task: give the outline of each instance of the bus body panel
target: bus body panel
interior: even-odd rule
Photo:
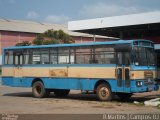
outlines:
[[[158,90],[158,86],[155,85],[154,82],[150,82],[150,80],[154,81],[155,75],[155,67],[153,66],[140,66],[132,65],[132,64],[128,66],[123,65],[119,66],[116,64],[81,64],[59,64],[55,65],[51,64],[41,64],[37,65],[33,64],[23,65],[14,65],[16,64],[10,65],[5,65],[4,62],[5,62],[4,57],[4,51],[3,49],[3,53],[2,80],[2,84],[5,85],[15,87],[32,87],[32,85],[33,81],[37,78],[43,82],[45,88],[50,89],[66,89],[81,90],[94,91],[96,83],[101,80],[105,81],[110,85],[112,92],[119,92],[132,93],[145,92],[149,91]],[[68,45],[53,45],[39,46],[17,47],[13,47],[5,49],[6,50],[32,49],[47,48],[65,47],[84,46],[91,45],[89,46],[96,45],[105,45],[120,44],[124,44],[126,43],[131,45],[129,46],[132,46],[134,41],[119,41],[115,42],[93,43],[84,44],[80,44],[76,45],[72,44]],[[128,69],[129,79],[129,85],[126,85],[126,81],[125,76],[126,75],[125,71],[122,71],[121,76],[122,74],[121,86],[118,86],[118,81],[119,81],[117,72],[118,68],[123,69]],[[137,81],[143,83],[143,85],[139,87],[137,85]],[[118,49],[123,51],[120,52],[124,52],[122,47]],[[35,61],[37,60],[37,56],[33,56],[35,57]],[[148,48],[152,48],[150,45]],[[70,58],[69,56],[67,59]]]
[[[104,65],[101,67],[96,66],[92,65],[92,67],[84,67],[80,66],[70,67],[51,67],[17,67],[19,68],[11,67],[3,67],[2,70],[2,76],[21,77],[19,76],[28,77],[46,77],[63,78],[97,78],[101,79],[106,78],[111,79],[115,79],[115,67],[111,67],[106,65]],[[96,73],[99,72],[99,74]]]
[[[112,65],[112,68],[111,65],[92,65],[90,68],[89,65],[84,66],[78,65],[77,65],[75,66],[66,66],[68,67],[62,66],[56,67],[36,66],[28,67],[30,66],[12,67],[14,66],[3,67],[2,70],[2,76],[7,77],[7,76],[14,77],[21,77],[19,76],[28,77],[48,77],[53,78],[51,77],[58,78],[62,77],[71,78],[97,78],[101,79],[105,78],[112,79],[116,79],[116,75],[115,73],[116,69],[116,65]],[[131,73],[130,79],[146,79],[147,74],[148,75],[152,75],[153,79],[154,78],[156,77],[156,73],[154,68],[147,68],[149,67],[143,68],[135,67],[135,68],[130,70],[130,75]],[[98,71],[98,75],[97,73]]]
[[[125,85],[125,80],[122,81],[122,87],[118,87],[117,84],[117,79],[115,73],[116,67],[111,67],[111,65],[107,66],[106,64],[105,66],[97,65],[90,67],[79,66],[79,68],[76,64],[76,67],[70,66],[67,71],[66,69],[68,69],[63,66],[59,67],[39,67],[41,66],[35,67],[29,67],[27,66],[19,68],[21,70],[17,71],[14,67],[3,67],[2,77],[3,85],[5,85],[15,87],[32,87],[32,84],[33,80],[37,78],[43,81],[45,88],[50,89],[64,89],[83,90],[87,90],[94,91],[94,88],[96,84],[99,80],[104,80],[108,82],[113,92],[125,92],[130,93],[135,92],[133,93],[139,92],[143,92],[151,90],[156,90],[157,88],[153,86],[154,82],[149,85],[141,87],[140,88],[136,86],[136,81],[142,81],[144,85],[144,79],[146,79],[145,73],[155,75],[155,71],[152,69],[148,71],[148,69],[144,70],[140,70],[139,67],[137,71],[136,69],[130,71],[131,76],[130,85],[132,87],[124,87]],[[69,74],[66,74],[66,70],[67,72]],[[23,76],[24,77],[19,77],[19,76]]]
[[[96,84],[99,80],[100,79],[90,79],[80,78],[82,79],[76,78],[39,78],[43,81],[45,88],[50,89],[63,89],[80,90],[92,91],[96,90],[94,88]],[[129,87],[122,90],[120,87],[117,87],[117,80],[104,80],[108,82],[111,87],[112,92],[118,92],[133,93],[144,92],[157,90],[159,88],[152,84],[148,86],[137,87],[136,85],[136,81],[135,80],[131,80],[131,86],[133,87]],[[35,78],[23,78],[3,77],[3,82],[2,84],[7,86],[16,87],[32,87],[32,83]],[[125,84],[124,82],[123,80],[123,84]]]

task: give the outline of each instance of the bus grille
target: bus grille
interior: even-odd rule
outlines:
[[[145,79],[144,82],[145,85],[152,85],[154,83],[153,76],[153,72],[151,71],[145,71],[144,74]]]
[[[144,81],[144,85],[147,85],[145,86],[149,85],[153,85],[154,81],[153,83],[153,79],[147,80],[149,79],[145,79]]]

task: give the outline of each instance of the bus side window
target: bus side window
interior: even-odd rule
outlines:
[[[32,64],[32,50],[30,49],[26,49],[26,51],[25,49],[23,53],[24,55],[24,62],[23,62],[25,65]]]
[[[18,61],[19,63],[18,58],[19,56],[18,55],[14,55],[14,64],[17,65],[19,64]]]
[[[123,65],[123,54],[120,52],[118,52],[117,55],[117,60],[118,64],[117,62],[118,65]]]
[[[70,64],[75,64],[75,50],[76,49],[72,48],[70,50]]]
[[[129,66],[130,64],[130,56],[129,52],[117,52],[117,64],[120,65],[124,65]]]
[[[4,64],[7,65],[8,63],[9,56],[9,52],[7,51],[5,51],[4,54]]]
[[[94,55],[96,57],[92,57],[95,59],[96,63],[103,64],[115,64],[115,56],[114,47],[109,45],[108,46],[106,45],[102,46],[95,46],[95,50]]]
[[[91,52],[90,47],[78,47],[77,46],[75,55],[76,63],[77,64],[90,64],[91,54]]]
[[[128,66],[129,64],[130,66],[130,56],[129,52],[125,52],[124,56],[125,60],[124,58],[124,64]]]
[[[22,65],[23,63],[23,50],[14,50],[14,65]]]
[[[41,64],[49,64],[49,48],[47,49],[41,49]]]
[[[58,53],[57,48],[51,48],[50,51],[50,64],[57,64],[58,62]]]
[[[41,60],[40,49],[33,49],[32,63],[33,64],[41,64]]]
[[[13,51],[11,50],[7,51],[5,51],[4,64],[7,65],[12,65],[13,63]]]
[[[69,48],[58,48],[58,64],[69,64]]]

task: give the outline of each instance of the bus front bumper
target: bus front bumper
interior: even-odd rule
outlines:
[[[147,86],[137,87],[133,87],[131,88],[131,92],[134,93],[145,92],[158,91],[159,89],[159,85],[155,84],[153,85]]]

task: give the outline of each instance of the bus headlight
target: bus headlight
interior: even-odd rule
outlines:
[[[137,81],[136,84],[137,87],[141,87],[143,84],[143,82],[141,81]]]

